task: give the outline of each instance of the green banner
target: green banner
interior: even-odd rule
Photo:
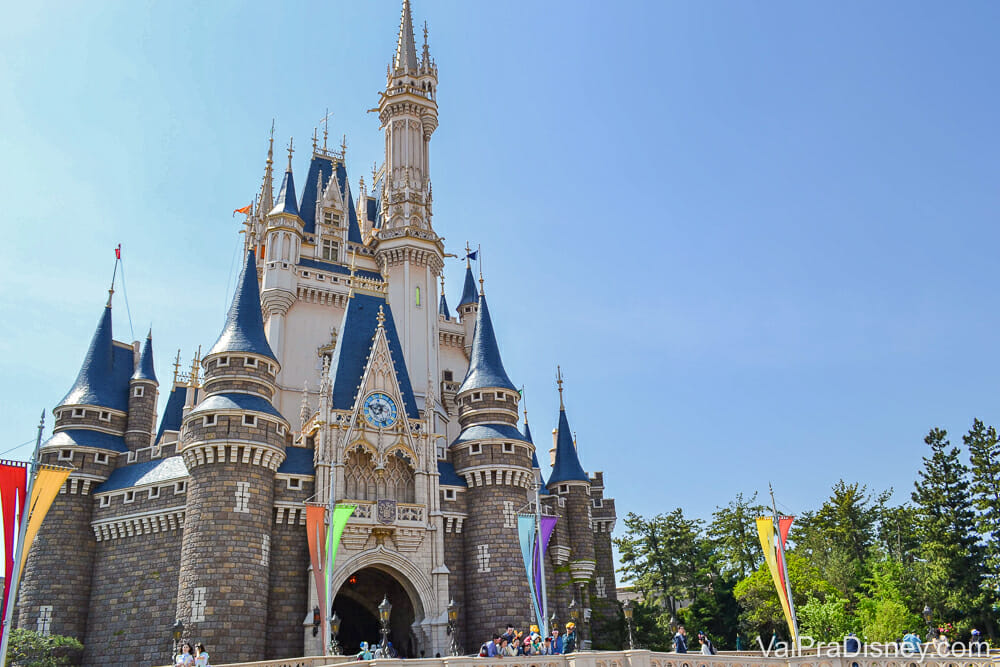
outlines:
[[[356,509],[356,505],[337,505],[334,510],[330,528],[327,532],[326,554],[327,560],[325,571],[325,579],[326,589],[329,593],[329,603],[331,607],[336,593],[331,590],[331,580],[335,558],[343,531],[350,517]]]

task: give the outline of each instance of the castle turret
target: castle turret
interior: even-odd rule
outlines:
[[[382,182],[380,222],[373,230],[376,262],[389,287],[389,297],[401,331],[403,356],[413,378],[439,377],[438,358],[433,349],[438,338],[437,282],[443,268],[444,245],[432,226],[432,195],[429,162],[430,139],[438,124],[438,110],[436,101],[437,69],[429,55],[425,34],[424,59],[417,59],[410,2],[403,0],[396,50],[388,71],[385,91],[380,95],[378,109],[385,138],[386,156]],[[424,388],[419,385],[416,389],[419,399]]]
[[[457,308],[457,312],[465,331],[465,341],[466,354],[470,354],[478,309],[478,296],[474,278],[467,255],[467,265],[463,286],[463,292]],[[467,254],[469,249],[467,245]]]
[[[279,361],[284,353],[285,316],[296,297],[297,283],[294,267],[298,264],[304,226],[297,203],[291,162],[293,150],[290,142],[288,150],[288,164],[274,205],[267,215],[265,234],[265,255],[263,275],[262,302],[267,314],[267,336],[276,355],[275,359]]]
[[[125,433],[125,442],[131,452],[152,445],[153,430],[156,422],[156,409],[158,394],[158,383],[154,368],[151,330],[141,347],[135,370],[130,379],[129,386],[127,429]]]
[[[519,395],[504,368],[485,296],[481,293],[468,372],[457,394],[461,432],[450,448],[455,470],[468,483],[467,506],[473,509],[465,524],[466,596],[466,637],[484,637],[507,622],[520,626],[529,615],[529,595],[516,533],[518,511],[524,507],[533,488],[532,458],[534,448],[517,429]]]
[[[54,434],[40,448],[41,463],[75,467],[56,499],[28,555],[20,594],[18,626],[50,634],[62,634],[85,640],[96,542],[91,526],[93,489],[107,478],[115,467],[117,456],[128,451],[124,436],[128,421],[130,379],[134,369],[133,347],[113,340],[111,302],[109,297],[74,385],[55,409]]]
[[[290,423],[271,405],[279,365],[264,333],[254,254],[249,252],[221,336],[202,361],[204,372],[203,399],[183,420],[179,450],[191,477],[187,498],[177,598],[177,617],[183,621],[188,632],[234,662],[257,660],[266,653],[270,552],[275,473],[285,458],[285,447],[290,441]]]
[[[570,552],[569,565],[571,581],[579,590],[577,605],[589,610],[589,585],[593,578],[596,565],[593,533],[591,529],[590,479],[581,465],[568,421],[563,400],[563,382],[560,370],[558,382],[560,398],[559,423],[556,438],[555,462],[548,483],[549,492],[555,494],[565,506],[564,515],[568,533]],[[585,632],[585,637],[589,639],[589,632]]]

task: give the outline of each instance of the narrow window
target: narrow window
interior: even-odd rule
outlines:
[[[144,395],[144,387],[142,386],[136,386],[133,390],[133,396],[136,397],[143,397]]]
[[[505,401],[506,400],[506,396],[504,393],[500,392],[496,392],[496,399],[501,401]]]
[[[449,370],[444,370],[443,373],[443,380],[447,382],[452,382],[454,378],[454,376],[453,371]]]
[[[94,459],[96,464],[107,464],[109,460],[107,453],[95,453]]]
[[[322,259],[332,261],[339,261],[339,242],[332,239],[324,239],[322,243],[321,253]]]
[[[565,494],[569,492],[569,488],[567,484],[563,484],[559,486],[559,493],[561,494]]]
[[[148,498],[153,499],[159,498],[160,494],[160,487],[152,487],[149,489]]]
[[[287,488],[291,490],[300,490],[302,487],[302,480],[299,478],[289,478],[287,481]]]
[[[257,417],[254,415],[243,415],[243,425],[250,426],[257,426]]]
[[[174,494],[184,493],[186,490],[186,481],[179,481],[175,483],[174,490]]]
[[[456,499],[456,493],[454,489],[444,489],[444,496],[445,500],[452,500],[452,501]]]
[[[108,495],[104,495],[106,496],[101,496],[100,501],[100,507],[105,508],[103,507],[108,507],[110,504],[111,497]]]
[[[85,410],[81,408],[75,408],[73,411],[73,416],[76,417],[84,417],[85,415]]]
[[[475,443],[471,445],[470,446],[470,454],[480,454],[482,453],[481,444],[479,443]]]
[[[250,367],[256,367],[257,365],[257,359],[248,357],[245,362],[245,366]]]
[[[218,361],[218,366],[228,366],[229,364],[229,358],[227,357],[220,357]]]
[[[130,503],[134,502],[135,498],[135,490],[125,491],[124,503]]]
[[[203,418],[203,425],[207,427],[216,425],[216,415],[208,415]]]
[[[503,443],[503,452],[506,453],[514,453],[514,447],[513,443],[505,443],[507,442]]]
[[[472,396],[472,400],[481,400],[482,396],[481,397],[481,393],[473,393]]]
[[[592,502],[594,508],[602,508],[603,504],[603,503],[602,499],[598,498],[594,498]]]
[[[110,412],[106,411],[100,411],[99,415],[99,419],[103,421],[107,421],[110,422],[111,420],[111,416]]]
[[[58,460],[63,461],[72,461],[73,457],[73,452],[69,449],[63,449],[59,451]]]

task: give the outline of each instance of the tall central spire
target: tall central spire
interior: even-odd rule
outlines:
[[[418,67],[411,10],[409,0],[403,0],[401,19],[396,52],[393,65],[396,71],[416,71]]]

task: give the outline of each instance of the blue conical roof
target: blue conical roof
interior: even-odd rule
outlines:
[[[269,214],[275,214],[284,213],[296,216],[300,216],[296,198],[293,175],[290,167],[285,172],[276,202]]]
[[[445,317],[446,320],[450,320],[451,317],[445,295],[442,291],[439,302],[439,315]]]
[[[141,349],[138,363],[131,379],[136,380],[147,380],[157,382],[154,367],[151,332],[144,342]]]
[[[523,434],[525,440],[534,444],[532,438],[529,425],[527,421],[525,421]],[[539,462],[537,456],[537,451],[533,451],[532,456],[532,469],[540,469]]]
[[[117,354],[113,341],[111,305],[107,305],[104,309],[77,378],[73,386],[58,405],[86,404],[126,411],[128,404],[128,378],[132,371],[132,352],[124,346],[119,346]]]
[[[583,469],[578,457],[577,451],[573,441],[565,410],[561,407],[560,411],[556,449],[556,455],[552,473],[548,482],[549,486],[569,481],[582,481],[589,482],[589,478]]]
[[[247,254],[245,265],[240,275],[224,328],[219,338],[208,354],[228,352],[248,352],[264,356],[277,361],[268,343],[264,331],[259,288],[257,278],[256,264],[254,252],[250,250]]]
[[[476,302],[477,298],[477,290],[476,290],[474,277],[470,267],[467,266],[464,282],[462,297],[458,305],[460,307],[467,304]]]
[[[471,350],[469,370],[460,388],[459,393],[474,389],[491,388],[504,388],[516,391],[504,368],[486,300],[485,295],[480,295],[476,323]]]

